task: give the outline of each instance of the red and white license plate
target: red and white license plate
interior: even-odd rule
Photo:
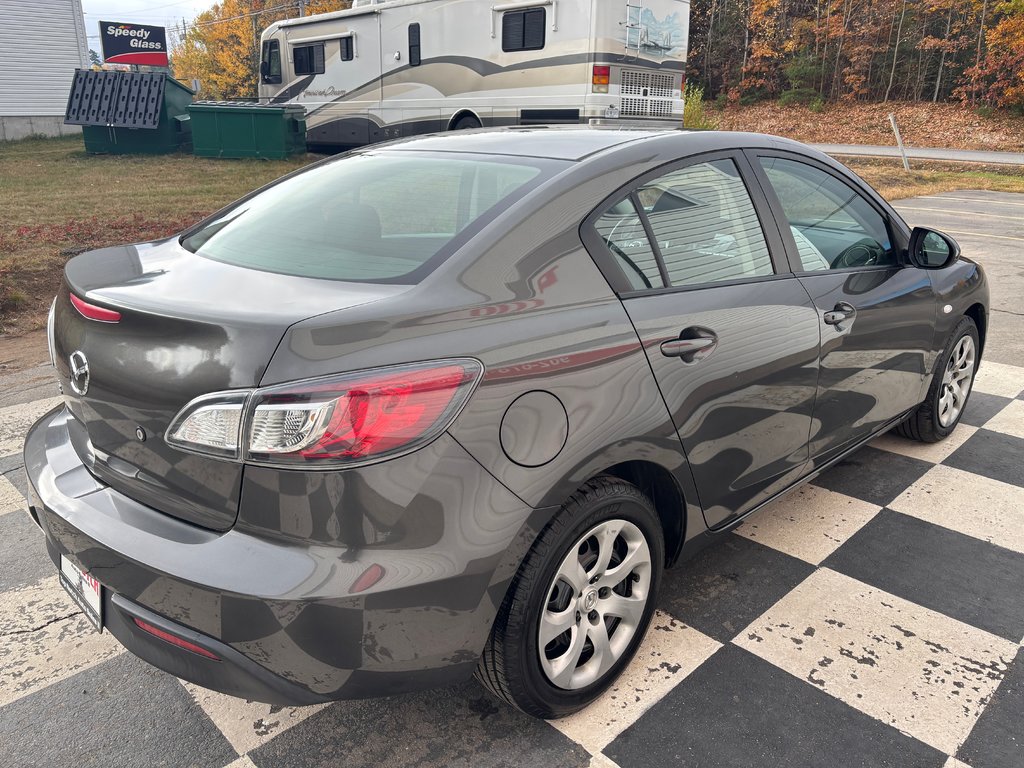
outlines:
[[[66,557],[61,554],[59,578],[62,585],[71,597],[98,631],[102,632],[102,586],[94,577],[80,569]]]

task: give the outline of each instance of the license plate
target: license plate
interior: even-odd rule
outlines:
[[[89,574],[84,572],[67,558],[61,554],[59,576],[61,584],[97,630],[102,632],[102,587],[98,581]]]

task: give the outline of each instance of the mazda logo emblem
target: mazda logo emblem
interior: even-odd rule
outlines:
[[[88,360],[82,351],[75,351],[69,356],[70,385],[73,391],[79,396],[83,396],[88,392],[90,376]]]

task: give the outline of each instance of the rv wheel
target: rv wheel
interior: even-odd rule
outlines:
[[[473,129],[482,127],[480,121],[472,115],[465,115],[458,119],[453,126],[451,130],[459,131],[460,130]]]

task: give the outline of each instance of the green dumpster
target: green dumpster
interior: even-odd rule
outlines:
[[[194,155],[199,156],[225,158],[260,158],[279,159],[306,152],[305,110],[301,104],[267,104],[222,101],[218,102],[202,101],[189,105]]]
[[[166,154],[186,148],[190,138],[187,108],[193,97],[192,91],[164,73],[142,73],[119,71],[76,70],[65,115],[65,124],[81,125],[87,152],[109,154]]]

